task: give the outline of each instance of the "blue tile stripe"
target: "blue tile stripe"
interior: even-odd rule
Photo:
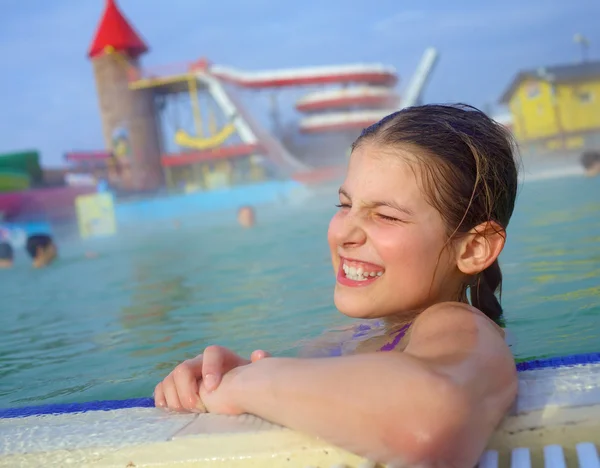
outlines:
[[[105,411],[129,408],[143,408],[154,407],[154,398],[135,398],[137,399],[95,401],[80,403],[54,404],[34,406],[0,409],[0,419],[24,417],[31,416],[64,414],[94,411]]]
[[[569,367],[571,366],[591,364],[596,363],[600,363],[600,353],[588,353],[586,354],[582,354],[549,358],[526,361],[516,364],[517,370],[520,372],[538,369],[549,368]]]
[[[92,411],[105,411],[130,408],[145,408],[154,407],[154,402],[153,398],[135,398],[137,399],[96,401],[80,403],[62,404],[57,404],[23,407],[0,409],[0,419],[17,418],[31,416],[64,414],[85,412]],[[588,354],[583,354],[527,361],[516,364],[517,370],[521,372],[540,369],[566,367],[596,363],[600,363],[600,353],[590,353]]]

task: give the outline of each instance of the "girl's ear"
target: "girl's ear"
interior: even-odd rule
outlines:
[[[464,236],[460,238],[456,249],[457,255],[457,265],[461,272],[467,275],[475,275],[481,272],[487,268],[497,259],[505,244],[506,232],[499,224],[493,221],[489,221],[480,224],[472,229]]]

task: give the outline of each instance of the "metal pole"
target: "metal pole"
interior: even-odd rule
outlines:
[[[582,62],[584,63],[588,61],[588,57],[589,41],[583,34],[578,33],[573,37],[574,42],[580,45],[581,52],[582,56]]]

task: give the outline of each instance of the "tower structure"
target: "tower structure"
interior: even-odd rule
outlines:
[[[105,142],[107,149],[113,154],[119,175],[120,188],[127,191],[148,191],[156,189],[163,184],[163,173],[160,160],[161,152],[160,132],[152,89],[131,90],[129,86],[129,75],[138,68],[138,59],[149,49],[118,8],[114,0],[106,0],[105,9],[88,52],[88,56],[93,66]]]

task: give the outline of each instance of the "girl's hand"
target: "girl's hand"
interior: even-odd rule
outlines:
[[[249,364],[265,357],[269,357],[270,353],[260,350],[253,351],[250,360],[245,359],[228,349],[220,346],[208,346],[204,353],[181,363],[161,382],[157,385],[154,392],[155,406],[180,411],[205,412],[206,410],[199,395],[199,386],[201,379],[207,391],[213,391],[218,387],[223,375],[236,367]]]
[[[237,367],[231,370],[224,375],[217,389],[209,391],[204,382],[200,382],[199,393],[202,404],[206,412],[235,416],[245,413],[243,409],[235,399],[234,382],[237,375],[249,367],[246,365]]]

